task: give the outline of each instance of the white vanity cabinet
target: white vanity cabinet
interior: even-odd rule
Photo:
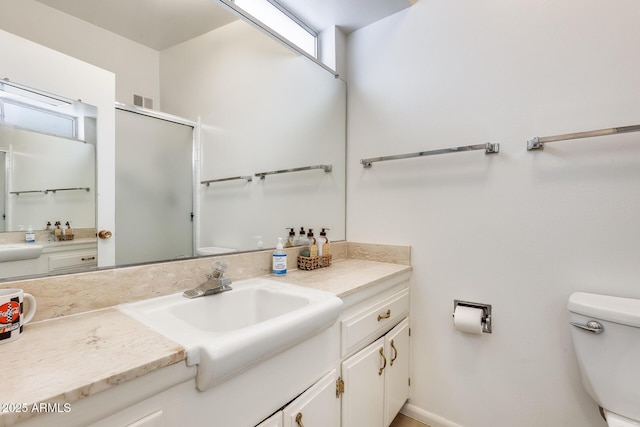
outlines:
[[[343,388],[342,401],[342,427],[388,427],[409,397],[409,295],[408,282],[390,292],[370,298],[346,311],[342,321],[342,348],[343,360],[341,366]]]
[[[287,405],[280,411],[258,425],[257,427],[337,427],[340,425],[340,400],[336,392],[336,383],[338,376],[337,370],[335,368],[311,387]]]
[[[332,371],[288,405],[283,409],[283,427],[316,427],[339,426],[340,420],[340,400],[336,392],[336,382],[338,377],[337,370]]]

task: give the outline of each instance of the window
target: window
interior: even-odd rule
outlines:
[[[69,102],[55,98],[20,87],[0,82],[0,123],[42,133],[74,139],[78,137],[78,122],[76,117],[48,110],[64,105],[70,105]]]
[[[307,26],[301,21],[272,0],[233,0],[237,6],[247,12],[299,48],[313,57],[317,59],[317,33]]]

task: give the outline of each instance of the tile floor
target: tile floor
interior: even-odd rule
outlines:
[[[398,415],[394,420],[390,426],[391,427],[430,427],[402,414],[398,414]]]

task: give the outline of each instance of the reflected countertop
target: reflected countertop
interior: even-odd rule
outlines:
[[[94,238],[76,238],[72,240],[60,241],[38,241],[38,244],[41,244],[43,247],[43,252],[47,252],[47,250],[58,248],[71,248],[75,246],[89,245],[93,244],[97,244],[97,238],[93,237]]]

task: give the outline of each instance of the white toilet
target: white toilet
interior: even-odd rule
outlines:
[[[577,292],[571,295],[568,302],[569,318],[571,325],[571,333],[584,387],[590,395],[601,408],[609,427],[640,427],[640,300]]]

